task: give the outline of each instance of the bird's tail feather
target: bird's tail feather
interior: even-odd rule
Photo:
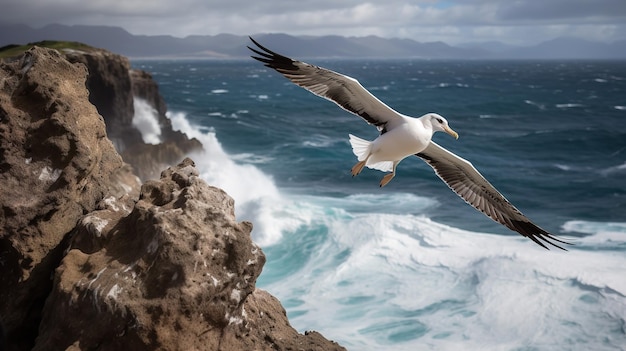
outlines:
[[[353,152],[357,157],[358,161],[362,161],[366,159],[370,152],[370,148],[371,142],[360,138],[353,135],[349,133],[350,142]]]
[[[351,134],[349,134],[351,144],[353,152],[357,157],[358,161],[362,161],[366,159],[370,155],[372,142],[362,139]],[[390,172],[394,169],[392,161],[374,161],[370,158],[365,166],[371,169],[376,169],[385,172]]]

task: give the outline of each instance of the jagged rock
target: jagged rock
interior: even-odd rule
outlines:
[[[197,171],[190,159],[163,172],[159,181],[148,181],[139,189],[139,180],[122,160],[107,136],[103,119],[89,100],[85,86],[87,71],[82,63],[69,63],[58,51],[34,47],[19,59],[0,64],[0,325],[5,327],[8,350],[176,350],[337,350],[344,349],[315,332],[300,334],[291,327],[279,301],[266,292],[254,287],[265,260],[263,253],[250,239],[251,223],[235,221],[233,200],[221,190],[211,187],[197,177]]]
[[[10,344],[17,349],[29,349],[37,333],[41,310],[52,286],[51,275],[60,262],[66,244],[64,240],[83,215],[94,210],[105,197],[117,198],[130,192],[130,199],[138,194],[139,180],[130,171],[106,136],[104,121],[89,100],[85,83],[87,72],[83,65],[69,63],[58,51],[34,47],[23,55],[20,60],[0,64],[0,229],[0,317],[6,329]]]
[[[132,126],[132,122],[134,114],[133,99],[131,92],[131,81],[128,73],[130,69],[130,63],[127,58],[104,50],[95,50],[88,52],[71,50],[65,52],[66,58],[73,63],[78,62],[83,64],[89,72],[86,84],[89,91],[89,100],[97,109],[100,114],[105,118],[108,137],[112,140],[118,151],[125,149],[128,143],[132,144],[142,138],[140,132]]]
[[[130,213],[119,207],[89,214],[79,223],[69,251],[56,272],[53,292],[47,301],[35,350],[272,350],[344,350],[340,346],[325,339],[318,333],[299,334],[290,326],[280,302],[266,292],[255,288],[255,282],[266,260],[263,252],[250,238],[252,223],[237,222],[234,213],[234,201],[222,190],[208,185],[199,177],[192,160],[186,158],[182,163],[163,172],[159,181],[148,181],[142,186],[140,199]]]
[[[170,119],[166,117],[167,107],[159,92],[157,84],[147,72],[132,69],[129,60],[125,57],[100,49],[95,49],[89,52],[77,51],[69,51],[65,53],[69,61],[84,63],[89,72],[87,86],[90,92],[89,98],[104,118],[106,123],[108,136],[113,142],[117,150],[125,161],[132,165],[136,174],[143,180],[158,178],[160,171],[168,166],[178,163],[191,151],[201,149],[202,145],[197,139],[190,139],[184,134],[173,130]],[[139,98],[148,102],[156,112],[161,131],[161,143],[153,145],[144,143],[140,131],[132,124],[135,111],[133,102],[133,98]]]

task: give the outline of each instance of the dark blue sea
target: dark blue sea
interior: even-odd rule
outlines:
[[[268,257],[257,285],[281,299],[294,327],[300,331],[315,330],[353,350],[626,350],[626,61],[466,61],[309,59],[305,60],[355,77],[376,96],[397,111],[417,117],[430,111],[443,115],[460,135],[458,141],[441,132],[433,140],[469,161],[519,209],[541,227],[576,244],[566,252],[556,249],[549,251],[494,222],[464,203],[417,157],[402,160],[396,177],[384,188],[377,186],[383,172],[367,169],[354,179],[349,172],[356,160],[348,141],[348,132],[372,141],[377,135],[376,129],[331,103],[296,86],[282,76],[252,60],[207,60],[133,61],[133,66],[152,73],[167,103],[174,127],[203,142],[206,152],[192,155],[205,181],[226,190],[235,200],[237,218],[254,222],[253,237]],[[159,142],[159,128],[144,103],[136,100],[136,121],[148,141]]]

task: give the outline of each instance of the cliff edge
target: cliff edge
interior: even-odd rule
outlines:
[[[266,260],[263,252],[250,238],[251,222],[236,222],[233,200],[222,190],[212,187],[200,178],[192,160],[188,158],[164,170],[157,179],[148,176],[157,164],[164,164],[198,145],[195,140],[174,151],[144,157],[151,164],[142,184],[130,167],[122,158],[108,137],[113,136],[119,149],[143,148],[129,125],[133,121],[127,109],[131,107],[123,96],[108,97],[117,107],[109,111],[117,120],[109,124],[97,95],[113,86],[116,93],[145,90],[146,98],[158,96],[158,90],[147,74],[130,72],[124,62],[106,52],[61,54],[55,50],[33,47],[18,59],[0,64],[0,316],[7,338],[6,350],[345,350],[316,332],[299,333],[289,325],[285,311],[278,300],[254,285]],[[110,78],[97,77],[99,73],[118,63]],[[173,132],[164,141],[181,142],[183,136]],[[98,80],[107,88],[95,93]]]
[[[125,162],[129,163],[142,181],[158,178],[161,170],[170,165],[178,163],[187,154],[203,147],[197,139],[190,139],[183,133],[173,130],[171,122],[166,116],[167,108],[164,100],[159,92],[158,86],[149,73],[139,70],[132,69],[129,60],[123,56],[99,49],[94,49],[88,51],[68,50],[63,53],[66,59],[73,63],[82,63],[87,69],[89,73],[86,80],[86,85],[89,92],[89,100],[96,108],[105,121],[108,138],[112,141],[116,149],[121,155]],[[160,133],[158,143],[152,144],[144,142],[140,131],[133,122],[136,103],[138,99],[145,102],[155,115]]]

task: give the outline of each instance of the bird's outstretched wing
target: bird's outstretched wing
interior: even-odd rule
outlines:
[[[558,239],[533,223],[514,206],[493,186],[476,170],[470,162],[460,157],[431,141],[425,150],[415,155],[428,163],[439,177],[457,194],[469,204],[493,220],[524,236],[529,238],[539,245],[547,249],[546,243],[563,250],[567,250],[555,242],[571,245],[572,244]]]
[[[292,59],[274,52],[266,48],[253,39],[249,38],[259,49],[248,47],[251,51],[260,56],[251,56],[257,60],[263,62],[266,66],[276,70],[294,83],[306,89],[314,94],[334,102],[344,109],[361,117],[384,133],[385,127],[390,128],[396,123],[402,120],[401,115],[378,99],[367,90],[355,79],[327,69]]]

